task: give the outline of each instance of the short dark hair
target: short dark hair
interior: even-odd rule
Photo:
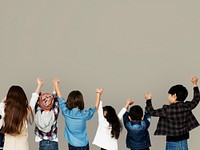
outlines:
[[[129,113],[129,117],[130,115],[131,120],[136,121],[141,121],[143,116],[143,110],[139,105],[135,105],[131,107]]]
[[[177,98],[176,100],[179,101],[184,101],[188,95],[188,92],[186,88],[182,85],[178,84],[179,85],[175,85],[170,88],[168,92],[168,94],[172,94],[172,95],[176,94]]]
[[[77,90],[73,90],[75,91],[71,91],[68,96],[66,104],[67,106],[70,110],[77,107],[81,110],[85,109],[84,108],[84,103],[83,96],[81,92]]]

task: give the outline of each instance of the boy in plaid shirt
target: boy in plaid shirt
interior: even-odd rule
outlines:
[[[168,98],[169,104],[170,105],[163,105],[163,107],[159,109],[154,109],[151,101],[152,97],[151,93],[145,93],[146,105],[146,109],[151,116],[159,117],[159,118],[156,131],[155,131],[154,135],[162,135],[166,136],[166,150],[188,150],[187,138],[188,140],[189,138],[189,131],[199,126],[199,124],[192,112],[192,108],[193,109],[198,105],[200,98],[199,90],[197,85],[198,79],[197,77],[193,76],[192,75],[191,80],[191,81],[193,85],[194,95],[192,101],[188,101],[184,102],[188,94],[187,90],[184,86],[179,84],[171,87],[168,92],[169,94]]]

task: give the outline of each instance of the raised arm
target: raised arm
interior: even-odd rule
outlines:
[[[55,91],[57,94],[58,98],[61,98],[62,97],[61,92],[58,85],[60,83],[60,79],[56,77],[56,78],[53,79],[53,86],[55,90]]]
[[[101,98],[102,92],[103,94],[103,89],[101,88],[97,88],[96,90],[97,96],[95,105],[96,109],[97,111],[98,109]]]
[[[198,102],[199,101],[200,93],[199,94],[198,83],[198,78],[196,76],[192,76],[191,79],[191,83],[192,81],[194,91],[193,100],[196,100],[196,98]]]
[[[195,87],[199,86],[197,85],[198,79],[196,76],[192,76],[191,79],[191,81],[194,87]]]
[[[152,116],[156,116],[157,117],[162,116],[166,116],[166,109],[167,105],[165,105],[161,108],[157,109],[154,109],[152,105],[152,100],[151,102],[152,98],[152,94],[148,92],[144,94],[146,95],[144,96],[146,100],[146,108],[145,108],[147,112],[148,113]]]
[[[118,118],[121,120],[123,116],[131,104],[132,105],[134,102],[134,100],[130,98],[128,98],[124,106],[118,114]]]
[[[34,93],[32,93],[32,96],[29,104],[32,110],[33,110],[37,101],[42,88],[44,83],[43,79],[39,78],[37,78],[37,88],[36,88]]]
[[[192,76],[191,79],[191,81],[193,85],[193,90],[194,94],[193,92],[193,97],[192,101],[186,101],[186,102],[188,109],[194,109],[198,104],[200,100],[200,95],[198,86],[197,81],[198,83],[198,78],[194,76]]]
[[[44,84],[44,80],[40,78],[37,78],[37,87],[35,91],[36,94],[37,92],[39,95]]]
[[[134,103],[134,100],[130,98],[128,98],[124,107],[124,108],[128,109],[128,107]]]

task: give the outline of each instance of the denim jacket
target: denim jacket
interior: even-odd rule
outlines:
[[[65,125],[64,136],[71,146],[78,147],[84,147],[88,145],[89,143],[86,127],[86,121],[92,119],[96,109],[96,107],[92,107],[86,110],[81,110],[77,108],[74,108],[70,110],[66,105],[66,101],[62,98],[58,98],[59,102],[59,107],[65,119]]]
[[[128,117],[130,113],[126,112],[123,117],[123,119],[124,125],[127,131],[126,142],[127,149],[128,148],[133,149],[135,150],[147,148],[151,146],[150,137],[148,130],[149,126],[150,126],[150,122],[151,118],[150,115],[145,112],[145,115],[143,120],[138,122],[134,122],[130,121]]]

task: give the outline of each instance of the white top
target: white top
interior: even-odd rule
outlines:
[[[4,113],[5,103],[4,102],[0,102],[0,113],[1,117],[0,122],[0,129],[2,127],[3,123],[3,119],[5,115]]]
[[[93,141],[93,144],[101,148],[103,148],[109,150],[118,150],[118,144],[117,139],[110,137],[112,136],[111,133],[111,128],[109,124],[103,114],[103,109],[102,107],[103,103],[101,100],[99,105],[98,112],[98,122],[99,122],[97,130],[95,137]],[[118,118],[121,120],[123,116],[126,111],[126,108],[122,108],[118,115]]]

